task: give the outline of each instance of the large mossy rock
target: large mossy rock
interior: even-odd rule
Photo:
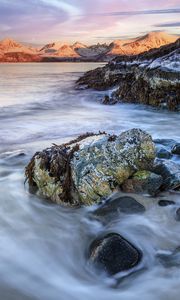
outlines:
[[[116,136],[109,135],[105,133],[93,134],[86,134],[66,144],[53,146],[35,154],[26,168],[26,175],[30,188],[35,188],[38,194],[51,200],[56,203],[62,203],[68,205],[90,205],[97,202],[103,197],[107,197],[114,191],[128,178],[134,174],[137,170],[148,170],[152,168],[155,156],[155,148],[151,136],[145,132],[139,129],[133,129]]]

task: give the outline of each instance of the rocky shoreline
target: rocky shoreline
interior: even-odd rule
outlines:
[[[139,244],[128,239],[120,232],[113,232],[108,225],[120,219],[124,215],[145,214],[146,210],[145,206],[137,201],[136,196],[141,194],[148,202],[148,197],[156,201],[159,196],[158,207],[174,206],[174,222],[180,222],[180,207],[171,199],[160,198],[163,193],[167,192],[180,193],[180,143],[173,140],[163,139],[153,140],[152,136],[140,129],[134,128],[117,135],[104,132],[94,133],[86,133],[65,144],[59,145],[54,144],[50,147],[39,152],[35,153],[25,170],[26,181],[28,182],[30,192],[57,204],[72,208],[91,206],[92,208],[87,215],[88,220],[100,222],[103,229],[97,236],[93,236],[88,245],[86,255],[88,267],[99,274],[104,274],[112,277],[122,273],[122,277],[146,268],[145,262],[146,256]],[[94,88],[100,90],[107,90],[115,86],[117,89],[110,95],[106,95],[102,102],[106,104],[114,104],[118,102],[129,102],[146,104],[175,111],[180,110],[180,80],[179,75],[180,39],[173,44],[149,51],[140,55],[117,57],[105,66],[86,73],[77,83],[78,87]],[[160,264],[173,265],[175,258],[179,256],[179,249],[174,249],[171,254],[165,255],[157,253],[155,258]]]
[[[118,102],[140,103],[150,105],[161,108],[166,108],[173,111],[180,111],[180,62],[180,38],[174,43],[169,45],[163,46],[158,49],[154,49],[138,55],[130,56],[120,56],[114,59],[105,66],[85,73],[77,82],[77,88],[91,88],[99,90],[107,90],[113,87],[117,88],[111,95],[107,94],[102,101],[105,104],[114,104]]]
[[[134,198],[135,194],[154,198],[166,191],[173,191],[178,194],[180,190],[180,144],[173,140],[163,139],[159,139],[153,140],[149,134],[139,129],[132,129],[117,135],[109,135],[104,132],[100,132],[97,134],[87,133],[68,143],[60,145],[55,145],[40,152],[35,153],[25,171],[27,181],[31,192],[36,194],[55,203],[71,207],[88,206],[94,204],[94,209],[90,211],[89,218],[97,220],[103,224],[106,224],[120,218],[122,214],[141,214],[145,213],[145,207]],[[118,233],[104,230],[101,235],[94,237],[89,245],[87,256],[89,267],[95,268],[96,272],[104,273],[112,277],[118,273],[129,274],[143,268],[143,258],[144,254],[139,246],[133,244]],[[161,207],[174,205],[176,209],[174,217],[176,221],[180,221],[180,208],[175,206],[174,201],[164,199],[158,202]],[[175,255],[179,255],[176,250],[170,255],[161,256],[156,258],[164,264],[168,260],[170,264]]]

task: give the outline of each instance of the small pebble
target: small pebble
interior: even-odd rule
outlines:
[[[168,200],[161,200],[158,202],[159,206],[165,207],[164,206],[174,205],[176,203],[174,201]]]

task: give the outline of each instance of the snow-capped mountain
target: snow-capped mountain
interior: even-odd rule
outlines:
[[[61,57],[68,57],[66,58],[73,57],[79,57],[79,55],[75,50],[74,48],[73,50],[73,47],[67,44],[64,44],[64,46],[63,44],[55,54],[56,56]]]
[[[61,46],[62,48],[63,43],[61,42],[53,42],[51,43],[50,43],[46,45],[40,49],[40,53],[44,54],[48,53],[46,54],[52,54],[59,50],[60,48]]]
[[[132,55],[141,53],[149,50],[154,48],[158,48],[164,45],[166,45],[175,42],[178,38],[178,36],[170,35],[164,32],[151,32],[141,37],[131,40],[126,41],[118,40],[114,41],[111,45],[111,49],[108,54],[113,56],[120,55]]]
[[[86,48],[88,47],[84,44],[79,42],[75,42],[72,46],[73,50],[78,50],[79,49]]]
[[[63,42],[54,42],[49,44],[48,44],[44,46],[44,47],[40,49],[40,53],[45,56],[50,55],[48,56],[63,57],[69,57],[67,58],[74,57],[79,57],[78,50],[82,48],[86,48],[86,46],[85,45],[78,42],[77,42],[72,45],[66,44],[61,43]]]
[[[0,52],[3,53],[20,52],[31,54],[33,54],[37,53],[37,51],[36,49],[32,47],[28,47],[20,43],[19,43],[12,39],[8,38],[7,38],[0,41]]]
[[[23,63],[27,58],[30,62],[32,54],[32,61],[67,61],[105,61],[110,60],[116,56],[125,55],[134,55],[142,53],[155,48],[175,42],[178,38],[178,36],[170,35],[164,32],[151,32],[143,36],[134,39],[126,40],[116,40],[109,44],[104,43],[104,44],[97,43],[97,44],[91,46],[87,46],[79,42],[72,44],[65,44],[59,41],[47,44],[39,49],[37,48],[31,47],[26,44],[20,43],[8,38],[0,41],[0,61],[15,61],[17,57],[17,62],[21,61],[21,56],[23,53],[22,59]],[[28,56],[23,54],[30,54]]]

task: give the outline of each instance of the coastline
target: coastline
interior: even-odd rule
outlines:
[[[179,62],[180,54],[179,46],[180,44],[180,39],[175,42],[175,43],[161,47],[135,56],[129,57],[125,56],[116,58],[103,67],[85,73],[77,82],[77,87],[91,88],[105,91],[111,88],[115,88],[116,91],[102,99],[102,103],[107,104],[114,104],[124,102],[139,103],[146,104],[161,108],[166,108],[170,110],[180,110],[180,76],[179,78],[180,66]]]

